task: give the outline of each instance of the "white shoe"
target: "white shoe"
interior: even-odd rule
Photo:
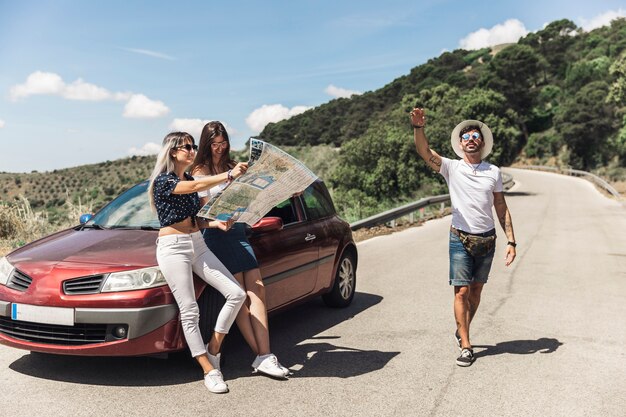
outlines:
[[[214,369],[208,373],[204,377],[204,383],[208,390],[213,393],[227,393],[229,390],[227,384],[224,382],[222,373],[218,369]]]
[[[209,361],[213,368],[221,371],[220,363],[221,361],[221,352],[216,355],[212,355],[208,352],[208,348],[207,350],[207,354]]]
[[[291,370],[288,368],[284,367],[281,363],[277,361],[279,367],[283,372],[285,376],[286,377],[292,374]]]
[[[282,367],[278,362],[276,356],[270,353],[266,355],[257,356],[253,362],[252,367],[254,368],[254,372],[259,372],[267,375],[272,377],[284,379],[287,375],[284,370],[285,369],[289,372],[287,368]]]

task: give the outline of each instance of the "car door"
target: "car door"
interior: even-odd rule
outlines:
[[[309,226],[304,217],[301,201],[299,197],[294,197],[274,207],[265,217],[280,217],[283,222],[283,229],[259,233],[253,232],[250,241],[256,254],[266,290],[267,309],[271,310],[303,297],[310,293],[316,286],[318,251],[316,237],[310,233]]]
[[[308,233],[315,236],[315,241],[319,251],[318,260],[318,275],[317,279],[318,289],[326,288],[331,285],[335,257],[337,253],[339,242],[340,231],[337,230],[338,225],[335,217],[335,209],[330,196],[323,182],[317,181],[305,190],[301,197],[307,220],[308,229]]]

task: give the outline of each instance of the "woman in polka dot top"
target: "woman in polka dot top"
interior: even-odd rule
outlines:
[[[229,392],[219,368],[219,357],[209,352],[219,352],[221,345],[246,297],[245,293],[231,274],[207,247],[200,232],[196,215],[200,207],[200,200],[197,193],[243,174],[247,168],[247,163],[239,163],[231,170],[225,173],[195,180],[184,171],[193,163],[197,148],[191,135],[184,132],[173,132],[165,137],[150,179],[149,193],[152,206],[156,210],[161,226],[157,243],[157,262],[166,280],[179,307],[182,329],[192,355],[198,362],[205,374],[204,381],[209,391],[216,393]],[[208,345],[204,346],[199,327],[199,309],[196,301],[192,273],[194,273],[223,294],[226,301],[218,316],[214,331]],[[232,226],[232,222],[211,222],[211,226],[227,230]],[[202,219],[203,227],[209,226]]]

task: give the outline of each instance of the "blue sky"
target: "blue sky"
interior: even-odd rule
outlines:
[[[0,0],[0,172],[44,171],[116,159],[135,154],[154,153],[164,136],[172,130],[187,130],[199,140],[199,132],[205,121],[220,120],[229,128],[233,148],[242,148],[249,136],[257,134],[267,122],[283,119],[336,98],[377,89],[446,50],[475,49],[491,44],[516,41],[521,35],[541,29],[547,23],[564,17],[589,30],[626,13],[623,1],[536,0],[514,1],[344,1],[340,0],[284,1],[109,1],[104,2]]]

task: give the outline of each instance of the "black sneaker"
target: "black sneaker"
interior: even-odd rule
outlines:
[[[454,335],[456,343],[458,348],[461,349],[461,339],[457,328]]]
[[[463,348],[460,355],[456,360],[456,364],[459,366],[466,367],[471,365],[475,359],[472,348]]]

